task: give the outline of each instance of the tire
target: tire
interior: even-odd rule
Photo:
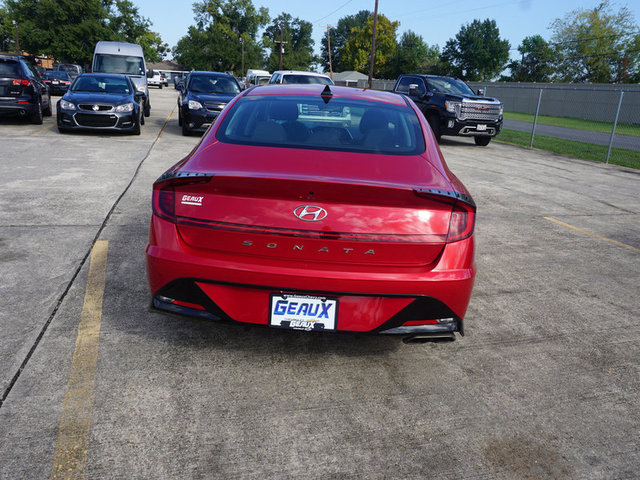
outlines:
[[[186,122],[183,121],[182,126],[182,135],[185,136],[190,136],[191,134],[191,130],[187,127]]]
[[[161,83],[159,86],[159,89],[162,89],[163,87],[163,86]]]
[[[51,99],[49,96],[49,102],[47,107],[43,109],[43,115],[48,117],[52,116],[52,108],[51,103]]]
[[[65,128],[58,126],[58,131],[60,134],[64,134],[68,133],[68,130]]]
[[[182,116],[180,111],[179,109],[178,116],[178,125],[181,126],[183,125],[183,121]]]
[[[140,111],[140,125],[145,125],[145,118],[143,113],[141,109]]]
[[[31,115],[29,119],[32,124],[36,124],[39,125],[43,124],[43,110],[41,100],[38,103],[36,112]]]
[[[440,121],[438,116],[436,115],[429,115],[427,119],[430,126],[432,130],[437,142],[440,142],[441,137],[440,130]]]
[[[474,139],[476,145],[481,146],[486,146],[490,143],[491,139],[491,137],[487,136],[475,136]]]
[[[145,100],[144,103],[144,115],[145,117],[149,117],[150,115],[150,103],[149,105],[148,100]]]

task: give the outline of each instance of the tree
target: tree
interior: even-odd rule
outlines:
[[[478,81],[487,81],[496,77],[504,68],[509,58],[510,45],[508,41],[501,39],[495,20],[486,19],[484,22],[477,19],[470,24],[462,26],[455,38],[448,40],[442,53],[441,58],[449,74],[459,77],[465,80]]]
[[[100,40],[110,39],[112,35],[107,23],[108,12],[101,0],[6,0],[5,4],[10,18],[14,19],[18,22],[20,33],[20,44],[21,50],[34,54],[41,54],[51,56],[58,60],[64,60],[82,64],[90,64],[95,44]]]
[[[343,17],[339,20],[337,25],[329,29],[333,70],[336,72],[344,71],[349,69],[343,63],[341,52],[342,52],[347,41],[351,35],[353,29],[363,27],[371,16],[373,12],[366,10],[362,10],[356,14]],[[325,35],[321,45],[321,64],[325,71],[329,71],[329,62],[328,47]]]
[[[140,16],[138,8],[129,0],[115,0],[115,1],[109,13],[109,26],[114,34],[112,40],[124,41],[131,43],[140,44],[143,49],[145,59],[149,62],[159,62],[168,54],[168,45],[163,42],[159,34],[150,30],[151,24],[149,19]]]
[[[393,60],[393,69],[391,74],[391,78],[395,78],[401,74],[408,73],[429,73],[437,63],[440,55],[439,49],[438,45],[430,47],[421,36],[409,30],[403,34],[397,46],[396,54]]]
[[[6,0],[6,17],[17,21],[20,29],[20,48],[32,54],[48,55],[60,61],[67,61],[86,65],[90,64],[96,43],[101,40],[116,40],[142,44],[147,60],[153,61],[161,57],[161,51],[166,49],[158,34],[150,31],[151,22],[138,14],[138,8],[129,0]]]
[[[554,49],[539,34],[524,38],[518,50],[522,56],[522,60],[517,60],[510,62],[508,66],[511,71],[511,76],[508,80],[523,82],[549,82],[553,73]]]
[[[244,38],[245,64],[254,68],[263,65],[262,45],[255,40],[258,29],[266,25],[269,20],[268,10],[262,7],[257,11],[251,0],[205,0],[194,4],[195,21],[196,25],[189,27],[187,35],[181,38],[173,51],[175,60],[189,68],[205,70],[224,71],[240,70],[241,61],[241,45],[240,38]]]
[[[632,81],[634,76],[640,71],[640,35],[632,14],[626,6],[615,13],[609,0],[605,0],[593,9],[577,9],[569,13],[562,19],[557,19],[550,25],[553,32],[552,39],[555,47],[557,60],[556,69],[556,79],[561,81],[576,82],[596,82],[603,83]]]
[[[369,68],[373,27],[373,15],[370,15],[363,26],[352,28],[351,33],[343,47],[339,51],[340,58],[343,69],[364,72],[368,72]],[[378,14],[376,33],[376,53],[374,65],[374,77],[381,78],[390,78],[393,68],[393,57],[396,51],[396,31],[400,22],[392,22],[382,14]]]
[[[282,35],[285,53],[282,57],[283,65],[283,69],[300,70],[309,70],[312,64],[318,61],[313,52],[314,41],[311,36],[313,27],[311,23],[297,18],[293,19],[291,15],[284,12],[277,17],[272,22],[266,29],[263,36],[263,43],[271,52],[267,60],[267,69],[270,71],[278,70],[280,54],[280,29],[282,26]]]

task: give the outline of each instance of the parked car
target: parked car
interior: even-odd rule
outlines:
[[[448,168],[426,121],[414,103],[394,93],[320,85],[278,86],[251,89],[233,99],[189,155],[169,169],[154,184],[150,236],[146,250],[148,279],[155,309],[198,317],[289,329],[445,336],[452,339],[455,332],[463,333],[463,320],[471,294],[476,268],[474,258],[474,223],[476,207],[468,191]]]
[[[106,41],[98,41],[95,47],[92,64],[92,72],[119,74],[128,75],[138,91],[144,94],[142,98],[144,117],[150,117],[151,106],[146,73],[146,64],[142,47],[138,44],[122,42]]]
[[[56,67],[56,71],[60,71],[68,73],[71,78],[71,79],[75,79],[79,74],[83,73],[82,67],[78,65],[74,64],[58,64]]]
[[[149,86],[155,86],[162,90],[164,82],[161,74],[157,70],[149,69],[147,72],[147,82]]]
[[[68,89],[70,85],[72,80],[68,73],[63,71],[45,71],[42,75],[42,81],[48,85],[52,94],[57,94],[64,95]]]
[[[182,129],[183,135],[188,135],[196,131],[204,131],[214,121],[230,100],[240,92],[241,88],[235,77],[226,73],[195,71],[189,74],[180,89],[178,100],[178,122]]]
[[[455,78],[431,75],[401,75],[398,79],[394,88],[394,92],[408,95],[419,107],[427,119],[437,139],[444,135],[472,136],[477,145],[485,146],[501,131],[503,120],[503,104],[498,100],[475,92],[463,81]]]
[[[160,73],[160,74],[162,78],[162,82],[164,86],[168,86],[168,82],[167,75],[164,73]]]
[[[264,85],[268,83],[272,75],[267,71],[264,70],[249,69],[245,78],[244,76],[244,82],[245,88],[249,88],[251,86],[260,85]]]
[[[57,103],[57,120],[58,130],[62,133],[74,130],[118,131],[139,135],[144,121],[142,106],[144,93],[136,89],[130,77],[126,75],[95,73],[79,75],[74,81],[67,92]]]
[[[283,70],[279,71],[276,71],[272,74],[268,84],[313,84],[334,85],[334,83],[329,76],[319,73],[304,71]]]
[[[20,57],[0,56],[0,115],[13,115],[28,119],[34,124],[43,124],[43,116],[52,116],[52,106],[49,88],[43,81],[33,67]]]

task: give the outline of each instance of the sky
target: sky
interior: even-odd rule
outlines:
[[[379,0],[379,11],[392,21],[399,21],[398,38],[409,29],[422,36],[428,45],[439,45],[441,51],[447,41],[459,32],[460,27],[477,19],[484,20],[488,18],[496,20],[501,38],[509,40],[511,47],[511,58],[519,58],[517,48],[525,37],[539,34],[548,41],[551,36],[550,24],[555,20],[578,8],[589,9],[596,7],[601,0],[466,0],[430,2],[426,0]],[[326,25],[336,25],[340,18],[365,10],[373,11],[375,0],[253,0],[254,6],[268,8],[271,19],[284,12],[312,23],[315,53],[320,54],[320,42],[326,41]],[[194,25],[193,2],[176,0],[133,0],[141,15],[152,21],[152,30],[160,33],[162,39],[172,47],[187,33],[188,26]],[[612,5],[615,11],[626,5],[634,16],[636,25],[640,23],[640,0],[618,1]]]

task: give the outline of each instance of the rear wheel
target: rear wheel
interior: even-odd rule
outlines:
[[[150,115],[150,105],[148,99],[145,99],[144,104],[144,115],[145,117],[149,117]]]
[[[180,111],[179,109],[178,116],[178,125],[181,126],[183,125],[183,121],[182,116]]]
[[[43,115],[46,116],[52,116],[52,108],[51,103],[51,99],[49,96],[49,101],[47,107],[45,108],[43,108]]]
[[[30,120],[31,123],[39,125],[43,123],[43,110],[41,100],[40,100],[37,105],[36,111],[31,115]]]
[[[440,129],[440,121],[438,116],[436,115],[429,115],[427,119],[436,139],[439,142],[441,138]]]
[[[162,83],[159,85],[159,89],[162,89],[163,88],[163,84]]]
[[[477,136],[475,137],[474,138],[475,144],[479,146],[486,146],[490,143],[491,139],[491,137],[487,136]]]

